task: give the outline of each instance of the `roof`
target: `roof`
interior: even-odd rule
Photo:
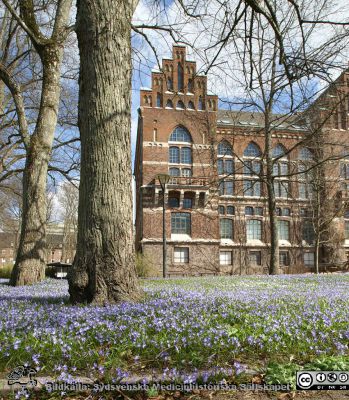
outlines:
[[[256,128],[264,126],[264,117],[263,113],[254,112],[238,111],[222,110],[218,110],[217,117],[217,125],[221,127],[226,126],[232,125],[236,126],[245,127]],[[303,128],[297,121],[300,116],[294,115],[291,116],[279,114],[273,114],[273,125],[280,129],[303,130],[305,129],[304,125]]]

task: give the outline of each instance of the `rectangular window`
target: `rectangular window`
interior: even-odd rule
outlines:
[[[250,251],[249,254],[249,261],[250,265],[261,265],[261,252],[259,251]]]
[[[191,231],[191,217],[190,213],[172,213],[171,216],[171,233],[174,234],[186,234],[190,235]]]
[[[282,215],[285,216],[290,216],[290,209],[288,208],[283,208],[282,211]]]
[[[289,221],[280,220],[282,221],[278,221],[278,226],[279,240],[289,240],[290,234],[290,225]]]
[[[227,174],[232,174],[234,171],[233,164],[233,160],[225,160],[224,167],[224,172]]]
[[[192,162],[191,153],[191,149],[187,147],[182,147],[180,151],[181,155],[181,163],[184,164],[191,164]]]
[[[235,214],[235,210],[234,206],[227,206],[227,215],[233,215]]]
[[[288,266],[290,265],[289,260],[289,252],[287,251],[280,251],[279,254],[279,262],[280,266]]]
[[[187,208],[188,209],[192,208],[192,204],[193,202],[191,198],[184,198],[183,201],[183,208]]]
[[[219,175],[223,174],[224,170],[223,165],[223,160],[219,159],[218,161],[217,159],[217,171]]]
[[[255,207],[254,211],[254,215],[263,216],[263,208],[261,207]]]
[[[258,161],[244,161],[244,175],[251,176],[260,174],[261,170],[261,163]]]
[[[189,261],[189,248],[183,248],[175,247],[174,250],[174,263],[188,263]]]
[[[314,266],[315,262],[315,253],[313,252],[308,252],[303,254],[304,264],[304,265],[309,266]]]
[[[170,197],[168,201],[169,203],[169,207],[173,208],[178,207],[179,207],[179,199],[176,197]]]
[[[180,163],[180,157],[179,148],[177,147],[171,146],[169,149],[169,163],[173,163],[178,164]]]
[[[231,219],[220,219],[220,235],[222,239],[233,239],[233,223]]]
[[[244,195],[246,196],[257,197],[261,196],[261,183],[258,181],[249,180],[245,180],[243,183],[244,187]]]
[[[221,181],[219,185],[219,193],[221,196],[224,195],[233,195],[234,190],[233,181]]]
[[[262,240],[262,231],[261,226],[262,228],[262,222],[259,220],[249,219],[251,220],[247,220],[246,224],[247,240],[253,240],[257,239],[258,240]]]
[[[275,197],[279,197],[286,198],[288,197],[288,182],[280,181],[281,180],[278,180],[274,181],[274,189]]]
[[[220,215],[224,215],[225,213],[225,207],[223,206],[219,206],[219,209],[218,210]]]
[[[220,265],[232,265],[232,252],[230,251],[220,251]]]
[[[311,221],[307,220],[305,220],[302,225],[302,239],[308,244],[313,244],[315,239],[315,236],[314,227]]]

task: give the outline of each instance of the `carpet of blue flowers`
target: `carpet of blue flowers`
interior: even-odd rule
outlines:
[[[141,303],[125,303],[113,306],[100,307],[90,306],[70,306],[68,300],[68,287],[66,281],[48,280],[34,286],[13,288],[8,286],[5,281],[0,281],[0,370],[4,375],[12,368],[26,363],[36,367],[42,375],[61,376],[77,373],[118,379],[147,371],[156,371],[169,379],[184,378],[194,382],[198,373],[206,379],[217,370],[227,375],[240,373],[246,367],[262,370],[273,364],[294,365],[321,362],[326,359],[347,362],[349,338],[349,275],[321,275],[323,276],[234,277],[196,278],[142,281],[145,295]]]

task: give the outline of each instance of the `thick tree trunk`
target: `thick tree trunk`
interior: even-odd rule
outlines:
[[[28,144],[25,170],[23,176],[23,206],[20,238],[15,265],[11,277],[10,284],[15,286],[31,284],[41,281],[45,276],[46,254],[46,229],[47,215],[46,192],[47,173],[57,119],[60,94],[60,70],[62,58],[62,47],[56,44],[55,48],[47,47],[42,50],[43,70],[43,79],[41,101],[39,114],[35,130]]]
[[[126,2],[117,0],[77,0],[77,34],[80,52],[79,126],[81,139],[81,173],[79,193],[78,228],[77,251],[69,278],[69,291],[72,303],[87,302],[97,304],[112,303],[139,298],[140,294],[136,275],[132,217],[131,160],[130,139],[131,55],[130,33],[131,29],[131,20],[137,1]]]

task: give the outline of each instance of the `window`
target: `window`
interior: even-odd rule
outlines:
[[[315,239],[315,235],[314,228],[312,222],[308,220],[307,222],[307,220],[303,222],[302,227],[302,239],[308,244],[313,244]]]
[[[189,248],[183,248],[175,247],[174,250],[174,263],[188,263],[189,261]]]
[[[179,100],[177,103],[177,104],[176,108],[179,109],[185,109],[185,106],[182,100]]]
[[[260,220],[250,219],[246,221],[247,240],[261,240],[262,238],[262,231],[261,226],[262,228],[262,223]]]
[[[300,216],[305,217],[307,217],[309,214],[308,210],[305,208],[301,208],[300,211]]]
[[[273,186],[274,184],[274,189],[275,197],[282,198],[286,198],[288,197],[289,189],[289,184],[287,181],[275,180]]]
[[[179,92],[183,92],[184,88],[184,76],[182,64],[178,63],[178,68],[177,72],[178,80],[178,90]]]
[[[173,108],[173,104],[172,100],[168,99],[166,104],[166,108]]]
[[[218,155],[223,156],[231,156],[233,155],[232,150],[232,148],[230,144],[226,141],[223,141],[218,144]]]
[[[191,110],[194,110],[195,109],[194,105],[195,104],[191,101],[188,102],[188,107],[187,108]]]
[[[233,206],[227,206],[227,209],[226,214],[229,215],[234,215],[235,213],[235,207]]]
[[[168,204],[169,202],[169,207],[174,208],[180,207],[179,206],[179,198],[177,197],[169,197]]]
[[[273,148],[272,153],[272,157],[275,158],[282,158],[285,154],[285,148],[280,144],[277,145],[277,146]]]
[[[233,195],[234,188],[233,185],[233,181],[221,181],[219,185],[219,193],[221,196],[224,195]]]
[[[287,251],[280,251],[279,254],[279,262],[280,266],[288,266],[290,265],[289,258],[289,252]]]
[[[223,206],[219,206],[218,211],[220,215],[224,215],[225,213],[225,207]]]
[[[246,196],[257,197],[261,196],[261,183],[258,181],[249,180],[245,180],[244,182],[243,180],[244,191],[244,195]]]
[[[180,176],[180,170],[179,168],[175,168],[171,167],[173,168],[169,168],[169,175],[172,176]]]
[[[259,251],[250,251],[249,254],[249,261],[250,265],[261,265],[261,252]]]
[[[255,207],[254,211],[254,215],[263,216],[263,208],[261,207]]]
[[[183,201],[183,208],[187,208],[188,209],[192,208],[193,200],[190,198],[184,198]]]
[[[169,163],[174,163],[179,164],[180,162],[180,156],[179,147],[170,146],[169,149]]]
[[[301,148],[299,151],[298,155],[298,159],[300,160],[307,161],[311,161],[313,158],[313,156],[311,152],[308,148]]]
[[[232,174],[234,171],[234,167],[233,160],[228,160],[218,159],[217,162],[217,170],[219,175],[226,174]]]
[[[171,216],[171,233],[174,234],[189,234],[190,236],[191,230],[191,217],[190,213],[172,213]]]
[[[181,163],[188,164],[192,163],[191,152],[191,148],[186,147],[182,147],[181,150]]]
[[[162,107],[162,97],[160,93],[157,93],[156,104],[157,107]]]
[[[281,208],[277,207],[276,210],[276,212],[275,212],[277,216],[281,216],[282,215],[282,211]]]
[[[182,168],[181,171],[181,175],[185,177],[191,177],[192,175],[192,170],[189,168]]]
[[[187,129],[181,126],[177,126],[171,134],[169,140],[169,141],[176,142],[184,142],[191,143],[192,141],[191,136]]]
[[[220,251],[220,265],[232,265],[232,252],[230,251]]]
[[[194,80],[190,79],[188,81],[188,91],[189,93],[193,93],[193,81]]]
[[[345,179],[349,179],[349,163],[342,163],[341,166],[341,177]]]
[[[278,221],[278,228],[279,240],[289,240],[290,234],[290,225],[289,221],[281,220],[282,221]]]
[[[290,216],[290,209],[288,208],[283,208],[282,211],[282,215],[285,216]]]
[[[231,219],[220,219],[220,235],[222,239],[232,239],[233,237],[233,223]]]
[[[171,78],[169,76],[167,79],[167,89],[170,91],[174,90],[173,89],[173,82]]]
[[[253,207],[248,206],[246,207],[245,208],[245,215],[253,215]]]
[[[248,161],[244,161],[244,175],[251,176],[260,174],[261,170],[261,164],[259,161],[255,161],[247,160]]]
[[[198,102],[198,110],[204,110],[204,107],[202,98],[200,95]]]
[[[251,142],[246,148],[243,153],[244,157],[259,157],[261,156],[261,152],[260,149],[255,143]]]
[[[315,262],[315,253],[313,252],[307,252],[303,254],[304,265],[307,266],[314,266]]]

